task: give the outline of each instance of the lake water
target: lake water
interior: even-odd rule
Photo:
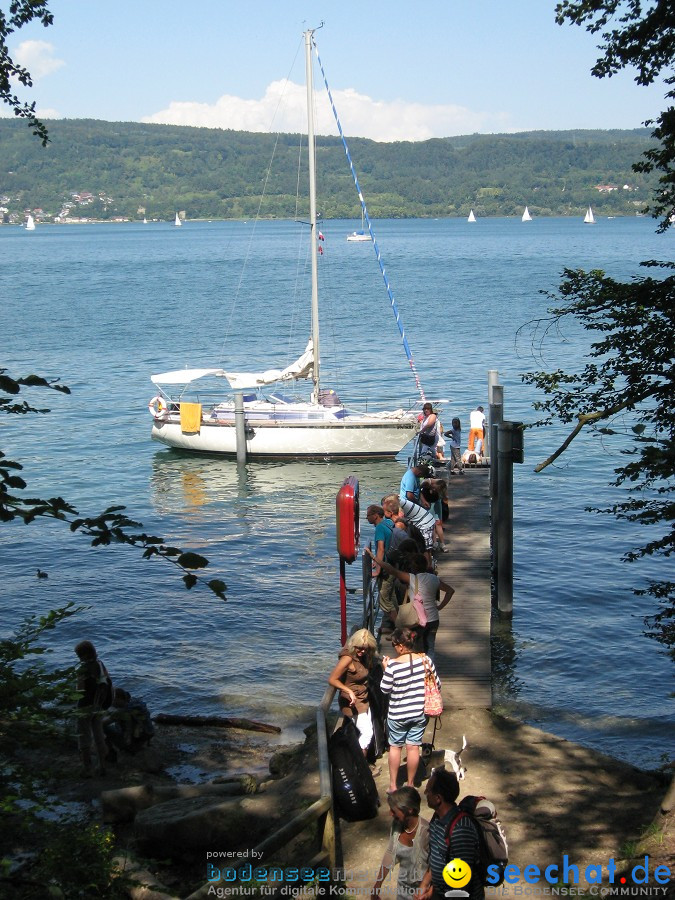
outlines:
[[[5,417],[0,435],[3,452],[23,462],[31,496],[63,496],[86,515],[120,502],[146,529],[174,545],[202,552],[211,560],[209,571],[229,584],[226,605],[199,587],[188,593],[170,567],[127,548],[95,550],[56,522],[2,527],[0,608],[3,635],[28,616],[74,601],[88,608],[59,627],[49,639],[55,663],[73,662],[73,644],[86,636],[95,642],[115,681],[146,699],[153,710],[247,715],[284,725],[290,735],[313,718],[339,645],[338,563],[334,547],[334,497],[346,474],[360,478],[362,507],[397,489],[407,456],[384,463],[252,463],[240,474],[232,461],[181,456],[151,443],[147,403],[154,392],[149,374],[187,365],[251,369],[283,366],[303,351],[309,328],[306,228],[292,223],[188,223],[178,230],[165,223],[0,229],[3,363],[14,376],[36,371],[70,385],[72,396],[33,394],[51,415]],[[563,429],[527,432],[526,463],[515,470],[515,591],[513,628],[498,645],[496,707],[559,734],[645,766],[657,766],[673,739],[672,664],[642,632],[642,616],[653,611],[651,602],[630,592],[664,564],[622,565],[619,556],[643,538],[611,517],[588,514],[583,507],[611,503],[616,491],[608,486],[621,447],[583,434],[557,466],[535,476],[532,468],[560,443]],[[602,268],[615,277],[631,276],[642,259],[673,259],[673,235],[656,236],[652,219],[614,219],[586,226],[578,219],[446,221],[376,221],[377,236],[426,395],[446,399],[443,420],[459,415],[467,432],[469,410],[487,402],[487,369],[499,370],[507,418],[532,422],[534,390],[519,383],[522,371],[580,365],[586,338],[572,327],[540,348],[518,327],[544,313],[564,267]],[[405,405],[416,391],[370,245],[345,242],[358,222],[324,222],[325,252],[320,259],[323,379],[343,397]],[[360,586],[360,566],[348,570],[349,586]],[[350,595],[350,617],[356,620],[361,601]]]

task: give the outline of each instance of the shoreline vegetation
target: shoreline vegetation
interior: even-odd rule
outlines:
[[[107,219],[90,218],[85,217],[78,219],[70,219],[66,221],[49,221],[43,220],[38,223],[42,226],[51,225],[60,227],[71,225],[110,225],[143,224],[143,219],[122,217]],[[181,220],[183,224],[198,223],[210,223],[233,222],[246,223],[250,220],[246,217],[234,218],[198,217],[190,218],[186,217]],[[538,214],[535,218],[555,218],[578,219],[583,220],[583,209],[578,212],[563,214]],[[608,218],[612,219],[640,217],[645,217],[641,212],[630,213],[620,213],[603,216],[599,215],[595,218]],[[414,219],[451,220],[457,219],[462,221],[466,218],[462,215],[446,216],[410,216]],[[520,222],[520,214],[504,215],[483,215],[483,219],[512,219]],[[149,219],[145,224],[150,225],[160,224],[174,226],[174,221],[173,217],[169,219]],[[258,220],[267,221],[295,222],[295,219],[274,216],[266,217],[260,216]],[[11,222],[0,222],[0,228],[20,228],[24,226],[24,222],[18,221]],[[348,222],[352,219],[335,218],[322,221]],[[398,216],[397,220],[404,220],[408,217]]]
[[[116,219],[173,221],[176,211],[185,211],[187,219],[248,220],[259,216],[265,219],[294,219],[298,196],[304,196],[304,183],[298,184],[298,155],[307,151],[299,134],[272,135],[217,129],[86,120],[50,120],[48,146],[42,147],[19,120],[0,119],[4,166],[0,181],[0,218],[6,223],[21,223],[29,211],[39,222],[72,217],[108,221]],[[535,217],[583,214],[590,204],[599,216],[643,213],[658,183],[654,176],[634,172],[632,167],[652,143],[648,128],[629,130],[543,131],[485,135],[477,134],[414,142],[381,143],[361,138],[350,139],[351,151],[372,219],[467,217],[472,208],[477,217],[521,216],[526,205]],[[350,173],[344,171],[344,154],[339,137],[319,136],[316,141],[322,176],[318,185],[318,211],[322,219],[360,219],[360,209]]]

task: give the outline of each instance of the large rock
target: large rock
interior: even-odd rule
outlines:
[[[212,796],[179,799],[158,804],[138,812],[135,822],[135,833],[140,846],[154,855],[185,856],[216,848],[221,851],[234,851],[255,845],[280,825],[284,806],[277,792],[271,791],[263,794],[224,799],[217,799]]]
[[[104,822],[131,822],[139,811],[170,800],[186,798],[208,796],[216,802],[224,796],[240,794],[256,793],[259,784],[253,775],[244,775],[230,778],[218,783],[214,782],[192,785],[167,785],[159,786],[147,784],[131,786],[101,793],[101,804]]]

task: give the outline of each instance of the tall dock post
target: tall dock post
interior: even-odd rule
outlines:
[[[235,429],[236,455],[237,463],[242,464],[246,463],[247,453],[246,445],[245,420],[243,400],[243,393],[237,392],[235,395]]]
[[[496,527],[497,515],[497,499],[500,487],[498,480],[499,475],[498,454],[498,432],[499,426],[503,421],[503,385],[493,384],[491,388],[489,399],[489,427],[491,446],[494,450],[491,460],[489,477],[490,481],[490,512],[492,543],[492,568],[494,584],[497,585],[498,559],[498,532]]]
[[[511,615],[513,611],[513,462],[523,463],[523,431],[521,422],[503,421],[498,427],[498,441],[497,454],[498,476],[495,532],[497,536],[497,604],[500,612]]]
[[[499,385],[499,372],[496,370],[488,370],[488,402],[490,410],[493,403],[493,393],[494,387]],[[494,446],[496,457],[496,443],[493,444],[492,437],[492,428],[485,429],[485,436],[484,457],[491,457],[491,450]],[[490,414],[488,420],[491,427],[492,419]]]

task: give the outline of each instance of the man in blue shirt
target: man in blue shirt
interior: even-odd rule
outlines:
[[[372,571],[373,576],[378,576],[381,570],[378,563],[384,559],[389,547],[391,540],[393,528],[393,522],[384,516],[384,510],[381,506],[375,505],[369,505],[366,511],[366,516],[368,523],[375,526],[374,538],[375,550]]]
[[[419,460],[406,470],[401,481],[399,492],[399,496],[400,500],[411,500],[416,503],[420,504],[420,477],[426,477],[430,474],[428,465]]]

